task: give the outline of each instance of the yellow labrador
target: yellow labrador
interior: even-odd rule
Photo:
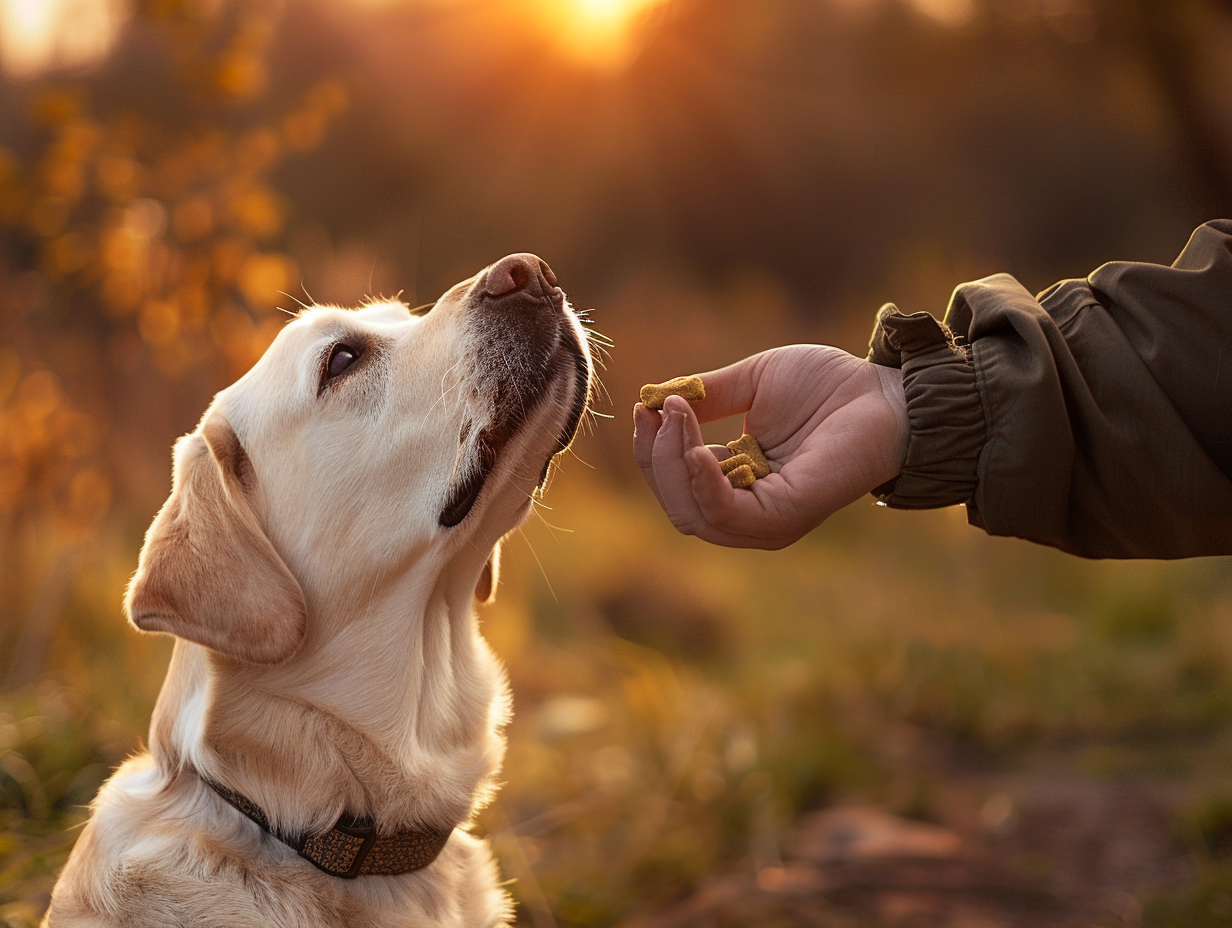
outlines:
[[[126,762],[101,789],[88,822],[54,890],[45,925],[60,928],[402,926],[492,926],[512,917],[486,842],[468,833],[468,823],[495,791],[510,704],[502,669],[478,634],[471,603],[493,593],[498,540],[525,517],[555,455],[570,443],[589,398],[592,370],[587,338],[547,265],[533,255],[511,255],[452,289],[422,318],[393,301],[351,310],[311,307],[286,326],[254,368],[215,398],[195,431],[176,442],[173,491],[148,532],[125,606],[134,626],[176,636],[174,654],[150,724],[149,751]]]

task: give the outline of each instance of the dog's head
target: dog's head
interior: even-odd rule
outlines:
[[[173,633],[234,659],[257,664],[283,662],[299,649],[313,603],[353,601],[358,615],[376,583],[422,565],[426,583],[447,575],[487,599],[494,585],[495,544],[527,514],[555,456],[569,445],[587,405],[592,374],[587,338],[546,263],[532,255],[511,255],[449,290],[426,314],[415,315],[399,302],[377,302],[356,310],[310,307],[284,328],[254,368],[217,396],[197,429],[176,444],[173,491],[149,530],[125,603],[131,620],[140,629]]]

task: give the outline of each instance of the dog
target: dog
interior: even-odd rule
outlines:
[[[503,669],[477,631],[473,602],[490,600],[497,585],[499,540],[526,517],[555,460],[573,439],[592,395],[593,363],[587,334],[546,262],[518,253],[453,287],[424,314],[387,300],[352,310],[308,306],[283,328],[253,369],[216,396],[196,429],[175,444],[172,492],[148,531],[124,606],[135,628],[176,636],[169,668],[152,716],[148,751],[126,761],[104,785],[52,895],[43,926],[106,928],[339,928],[343,926],[495,926],[509,923],[513,912],[487,843],[469,831],[473,816],[494,794],[511,706]]]

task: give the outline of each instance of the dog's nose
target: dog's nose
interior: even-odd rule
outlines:
[[[548,287],[556,287],[557,279],[548,264],[536,255],[525,253],[506,256],[488,269],[483,290],[489,295],[495,297],[503,296],[527,288],[535,281],[544,281]]]

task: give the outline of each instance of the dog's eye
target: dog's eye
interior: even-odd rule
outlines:
[[[354,362],[358,360],[360,353],[357,349],[345,344],[339,343],[333,347],[327,362],[326,373],[326,380],[341,376]]]

